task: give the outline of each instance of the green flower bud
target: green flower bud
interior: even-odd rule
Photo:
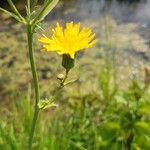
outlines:
[[[66,54],[63,54],[62,62],[62,66],[68,71],[74,67],[74,59],[71,58],[70,55]]]

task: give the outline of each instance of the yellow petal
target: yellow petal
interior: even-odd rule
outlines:
[[[91,47],[97,43],[97,40],[93,40],[89,45],[89,47]]]
[[[75,55],[75,53],[71,53],[69,54],[72,59],[74,59]]]
[[[43,47],[48,51],[61,51],[62,50],[60,46],[58,45],[53,44],[51,45],[44,45]]]
[[[38,40],[43,43],[52,43],[53,41],[49,38],[43,34],[43,36],[39,39]]]

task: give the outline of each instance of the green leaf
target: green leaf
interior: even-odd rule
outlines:
[[[145,114],[146,115],[150,115],[150,104],[146,104],[144,105],[140,108],[139,112],[144,115]]]
[[[35,18],[33,22],[35,23],[33,24],[35,24],[43,20],[50,12],[57,4],[59,1],[60,0],[50,0],[47,2],[48,1],[45,2],[43,7],[42,7],[40,11]]]
[[[13,13],[6,10],[0,7],[0,11],[1,11],[10,16],[17,20],[17,21],[22,22],[22,21],[18,16]]]
[[[143,121],[139,121],[137,122],[136,122],[134,126],[137,132],[141,134],[146,134],[150,135],[150,124],[146,123],[148,122]]]
[[[120,130],[120,126],[119,123],[115,122],[113,122],[109,121],[109,122],[104,123],[101,128],[100,131],[101,137],[105,140],[110,140],[114,139],[117,135],[118,131]]]
[[[25,20],[21,15],[12,1],[13,0],[7,0],[12,10],[17,17],[21,19],[19,20],[22,20],[22,22],[25,22]]]
[[[130,150],[143,150],[135,143],[132,144],[132,149]]]
[[[39,109],[46,109],[52,107],[57,107],[58,105],[53,102],[55,101],[47,99],[46,99],[44,100],[40,100],[38,104]]]
[[[121,150],[122,148],[122,143],[116,143],[118,142],[114,143],[111,145],[111,150]]]
[[[141,150],[150,150],[150,137],[145,135],[140,135],[142,136],[137,135],[139,136],[136,136],[134,140],[135,142],[134,143],[138,145],[139,148],[141,148]]]
[[[118,95],[114,98],[116,98],[117,103],[127,105],[127,101],[126,100],[123,96],[119,95]]]
[[[70,80],[64,83],[66,84],[63,85],[67,86],[65,85],[71,84],[77,81],[79,79],[74,79]]]

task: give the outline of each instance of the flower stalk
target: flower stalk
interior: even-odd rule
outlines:
[[[65,77],[64,78],[60,84],[60,86],[61,88],[65,86],[65,82],[68,77],[68,76],[70,69],[68,70],[66,69]]]
[[[33,119],[30,133],[29,137],[28,146],[28,150],[31,150],[32,146],[33,138],[36,124],[38,117],[39,112],[38,103],[40,99],[40,94],[39,83],[37,73],[35,61],[34,57],[33,44],[33,26],[29,23],[28,22],[27,28],[27,32],[28,44],[29,56],[31,68],[33,78],[35,93],[35,108],[34,115]]]

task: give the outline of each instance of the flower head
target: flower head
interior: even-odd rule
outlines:
[[[92,47],[96,42],[95,38],[95,34],[92,33],[91,29],[87,27],[82,27],[84,28],[80,29],[80,23],[75,24],[72,22],[69,23],[67,23],[65,28],[61,27],[58,22],[56,26],[53,30],[52,29],[53,33],[51,37],[51,38],[46,37],[48,36],[43,35],[39,40],[40,42],[44,43],[43,47],[47,50],[45,51],[55,51],[59,54],[65,54],[70,55],[71,58],[74,59],[76,52],[80,51],[80,50]]]

